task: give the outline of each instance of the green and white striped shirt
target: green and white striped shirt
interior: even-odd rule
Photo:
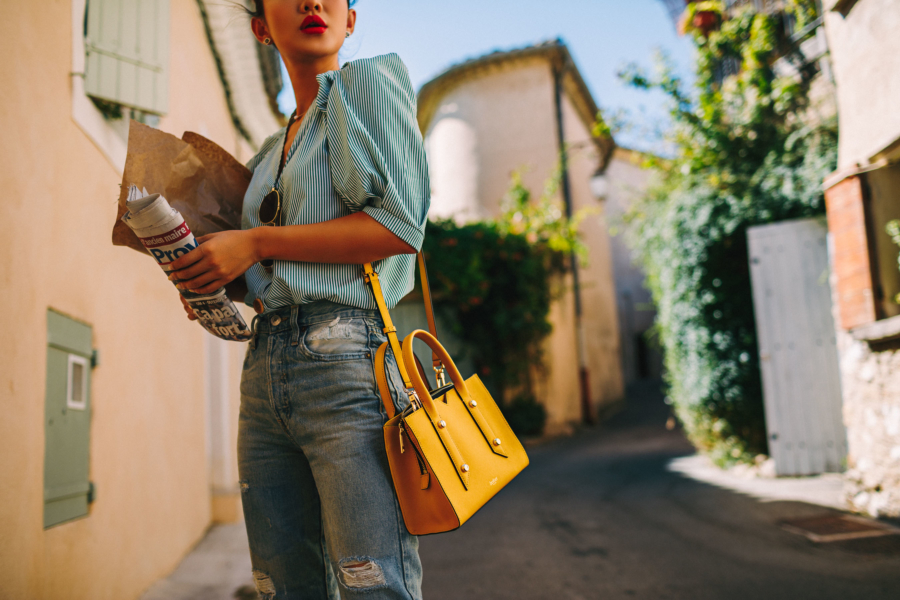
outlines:
[[[416,249],[421,248],[430,200],[430,186],[423,143],[416,117],[416,97],[405,66],[396,53],[348,62],[340,69],[318,75],[319,89],[317,98],[302,120],[288,153],[279,186],[283,197],[284,225],[309,224],[332,220],[362,210]],[[249,292],[245,301],[251,306],[256,298],[262,299],[267,312],[279,307],[325,300],[366,309],[377,308],[371,293],[364,281],[361,265],[315,263],[275,260],[271,275],[256,263],[245,274]],[[266,140],[258,154],[246,165],[254,173],[243,203],[242,229],[259,227],[258,207],[274,183],[286,132],[284,128]],[[415,255],[395,255],[373,264],[379,273],[388,306],[393,307],[413,288]]]

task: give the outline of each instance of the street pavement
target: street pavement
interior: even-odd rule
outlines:
[[[836,513],[831,496],[819,504],[781,500],[763,500],[688,477],[684,468],[672,468],[694,452],[680,431],[666,429],[669,410],[653,387],[636,388],[625,411],[605,424],[529,449],[531,465],[458,531],[420,538],[424,570],[424,597],[430,600],[576,600],[627,599],[656,600],[757,600],[900,599],[900,536],[819,545],[780,527],[779,521]],[[765,484],[778,487],[779,480]]]
[[[742,478],[716,468],[695,454],[681,432],[664,426],[671,414],[656,386],[647,385],[631,390],[625,410],[605,424],[576,432],[573,436],[527,446],[531,465],[458,531],[420,538],[425,600],[882,600],[900,600],[900,535],[818,545],[779,526],[782,520],[840,513],[840,476],[787,479]],[[140,600],[254,600],[255,595],[244,523],[214,526],[170,576],[155,583]]]

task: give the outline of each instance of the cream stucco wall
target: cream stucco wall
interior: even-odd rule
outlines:
[[[597,211],[582,222],[580,231],[589,250],[588,265],[579,269],[586,364],[589,376],[590,396],[596,411],[623,398],[624,386],[620,352],[620,342],[612,252],[608,226],[602,205],[590,190],[590,181],[599,163],[598,151],[591,141],[591,132],[578,115],[569,97],[563,94],[563,117],[565,140],[570,149],[568,165],[573,209],[576,213],[581,210]],[[612,185],[619,185],[614,179]]]
[[[8,304],[0,318],[7,341],[0,350],[3,378],[0,394],[7,418],[0,420],[0,437],[5,441],[0,473],[5,492],[0,500],[0,570],[0,598],[88,600],[134,598],[156,579],[167,574],[202,535],[211,518],[206,429],[205,332],[185,319],[175,291],[148,257],[110,244],[121,175],[71,118],[72,10],[70,1],[51,2],[5,2],[0,9],[0,48],[3,52],[0,118],[6,141],[0,148],[0,187],[4,193],[0,223],[0,277]],[[101,361],[93,373],[90,474],[98,493],[87,517],[43,530],[44,386],[46,359],[46,312],[49,306],[91,324]],[[247,160],[249,150],[237,140],[196,3],[179,0],[171,3],[170,112],[159,127],[178,136],[187,128],[201,132]],[[243,346],[233,345],[226,360],[238,369]]]
[[[839,113],[839,168],[849,167],[857,163],[865,163],[900,138],[900,112],[897,108],[897,100],[900,96],[900,37],[900,3],[895,0],[859,0],[846,17],[834,12],[825,12],[825,27],[837,89],[837,98]],[[835,4],[835,0],[825,0],[826,9]]]
[[[636,253],[628,244],[624,234],[624,216],[646,189],[649,182],[649,173],[641,165],[644,157],[639,153],[617,147],[605,174],[609,182],[608,193],[604,206],[609,226],[617,232],[610,240],[613,259],[619,316],[623,376],[627,385],[640,378],[642,368],[646,370],[646,374],[653,378],[661,376],[661,353],[648,348],[645,358],[646,364],[641,365],[637,337],[642,335],[653,326],[656,314],[651,294],[645,285],[646,275],[636,262]]]
[[[557,158],[551,72],[546,61],[534,60],[519,64],[515,70],[499,69],[463,82],[449,91],[442,99],[425,135],[432,188],[432,218],[452,216],[461,220],[478,219],[496,216],[502,199],[508,188],[512,172],[522,168],[524,185],[539,193]]]
[[[557,164],[558,154],[552,72],[548,61],[538,58],[501,65],[462,81],[444,93],[425,133],[433,191],[431,217],[452,217],[460,221],[497,217],[513,171],[522,170],[523,183],[538,196]],[[599,202],[592,197],[588,183],[599,162],[589,133],[567,97],[563,100],[564,137],[572,149],[569,164],[573,209],[588,208],[597,212],[584,221],[581,231],[590,250],[589,266],[580,271],[583,307],[583,326],[591,395],[595,408],[619,400],[623,393],[615,299],[609,238]],[[535,379],[535,392],[548,409],[548,431],[558,430],[581,418],[578,352],[571,278],[562,280],[560,298],[553,306],[549,317],[554,329],[545,346],[545,368]]]

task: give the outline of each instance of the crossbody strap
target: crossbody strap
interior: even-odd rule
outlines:
[[[430,286],[424,254],[420,251],[417,255],[417,262],[418,262],[424,302],[428,328],[432,336],[438,338],[437,332]],[[432,352],[433,366],[436,370],[441,370],[443,366],[436,352]]]
[[[411,395],[415,393],[408,371],[402,357],[401,345],[385,301],[379,278],[371,263],[365,263],[363,266],[365,274],[365,281],[371,288],[379,311],[385,326],[384,330],[395,358],[407,392]],[[431,334],[437,336],[431,292],[423,253],[419,251],[417,258],[422,286],[427,323]],[[432,351],[433,366],[440,380],[437,385],[442,385],[443,366],[437,354]]]

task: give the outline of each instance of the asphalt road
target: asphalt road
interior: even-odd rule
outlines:
[[[799,502],[763,502],[696,481],[666,469],[672,459],[693,453],[681,433],[664,428],[669,413],[658,394],[646,389],[632,397],[628,409],[604,425],[528,449],[532,465],[458,531],[420,538],[424,569],[424,597],[428,600],[532,600],[632,599],[651,600],[838,600],[900,600],[900,545],[895,535],[889,540],[819,545],[779,527],[780,520],[822,515],[833,510]]]

